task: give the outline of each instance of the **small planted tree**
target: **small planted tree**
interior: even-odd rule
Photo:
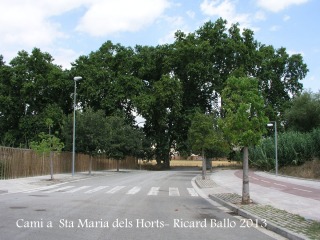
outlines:
[[[192,122],[188,134],[188,141],[191,146],[192,150],[197,152],[201,152],[202,158],[202,179],[205,179],[206,169],[206,159],[208,156],[208,154],[213,152],[217,154],[219,152],[223,152],[224,150],[225,143],[217,127],[214,123],[212,115],[202,114],[198,112],[193,116]]]
[[[250,204],[249,183],[249,177],[248,173],[249,169],[248,162],[248,146],[255,146],[261,139],[263,134],[266,130],[266,124],[268,123],[268,119],[265,115],[264,108],[264,101],[259,92],[258,87],[258,81],[253,78],[242,77],[238,78],[233,76],[227,80],[226,85],[222,92],[222,104],[224,118],[220,119],[219,124],[223,131],[226,138],[233,147],[241,147],[243,150],[243,177],[242,204]]]
[[[64,145],[60,140],[60,139],[51,134],[51,128],[54,122],[50,119],[46,119],[46,126],[47,124],[49,130],[49,134],[46,134],[42,132],[39,135],[39,141],[34,141],[30,144],[32,149],[37,153],[47,157],[49,157],[50,163],[50,170],[51,180],[53,180],[53,152],[61,152],[62,148],[64,147]]]

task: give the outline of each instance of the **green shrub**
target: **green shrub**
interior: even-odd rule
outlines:
[[[307,161],[311,160],[315,157],[319,158],[320,154],[320,129],[317,129],[310,133],[290,132],[280,133],[278,136],[278,161],[279,167],[285,166],[296,165],[301,165]],[[275,148],[274,137],[269,137],[262,140],[258,146],[253,147],[249,148],[249,152],[250,162],[251,165],[260,169],[267,170],[274,169],[275,163]]]
[[[313,156],[319,159],[320,159],[320,128],[316,128],[318,129],[314,129],[311,133],[311,140]]]

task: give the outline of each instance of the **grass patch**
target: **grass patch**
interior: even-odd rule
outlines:
[[[320,239],[320,222],[313,222],[307,230],[306,232],[308,236],[312,239]]]

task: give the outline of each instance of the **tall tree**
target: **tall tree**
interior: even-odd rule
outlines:
[[[78,91],[79,101],[83,108],[90,107],[94,110],[103,110],[106,116],[112,115],[119,111],[124,112],[127,120],[130,124],[134,122],[133,114],[134,106],[132,102],[132,98],[141,92],[142,81],[133,74],[136,70],[133,64],[134,51],[130,48],[126,48],[118,44],[114,45],[111,41],[107,41],[97,51],[89,53],[89,56],[82,56],[77,59],[73,65],[71,72],[74,75],[79,75],[83,77],[83,81],[79,83]]]
[[[145,88],[145,92],[138,97],[136,99],[138,113],[142,115],[146,119],[144,129],[147,138],[154,140],[155,152],[155,156],[158,164],[163,162],[166,167],[169,167],[169,154],[171,145],[176,138],[175,132],[176,122],[181,110],[181,86],[179,80],[168,75],[163,75],[159,81],[154,82],[152,86],[146,85]]]
[[[67,81],[66,75],[59,66],[53,64],[53,57],[48,53],[42,53],[39,48],[34,48],[30,54],[25,51],[20,51],[17,57],[11,60],[9,66],[1,64],[0,83],[3,87],[0,91],[0,96],[3,96],[3,100],[8,105],[2,105],[0,111],[4,117],[4,123],[7,128],[3,133],[1,140],[6,144],[17,146],[22,145],[28,147],[29,142],[36,138],[39,133],[45,131],[46,127],[44,123],[45,119],[53,116],[45,116],[53,106],[59,112],[67,113],[70,108],[69,104],[71,101],[69,91],[68,93],[69,86],[72,87],[72,83]],[[58,128],[61,122],[55,122],[56,128]],[[11,138],[15,139],[8,142]]]
[[[263,135],[266,130],[266,124],[268,123],[268,119],[265,115],[264,108],[264,101],[259,91],[257,79],[244,77],[238,78],[231,76],[226,83],[226,87],[222,90],[223,109],[225,116],[224,118],[220,119],[219,123],[225,135],[226,139],[230,142],[232,146],[243,148],[243,180],[242,203],[246,204],[250,203],[249,183],[248,168],[249,170],[248,161],[248,146],[253,146],[258,144]]]

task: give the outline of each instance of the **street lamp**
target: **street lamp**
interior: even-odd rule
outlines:
[[[275,136],[274,134],[275,140],[275,165],[276,177],[278,174],[278,157],[277,142],[277,122],[275,121],[269,121],[271,122],[266,125],[270,127],[274,126],[274,128]]]
[[[83,78],[79,76],[75,76],[77,77],[74,77],[74,104],[73,109],[74,107],[73,118],[73,141],[72,158],[72,176],[74,176],[75,164],[75,119],[76,103],[76,82],[82,79]]]

